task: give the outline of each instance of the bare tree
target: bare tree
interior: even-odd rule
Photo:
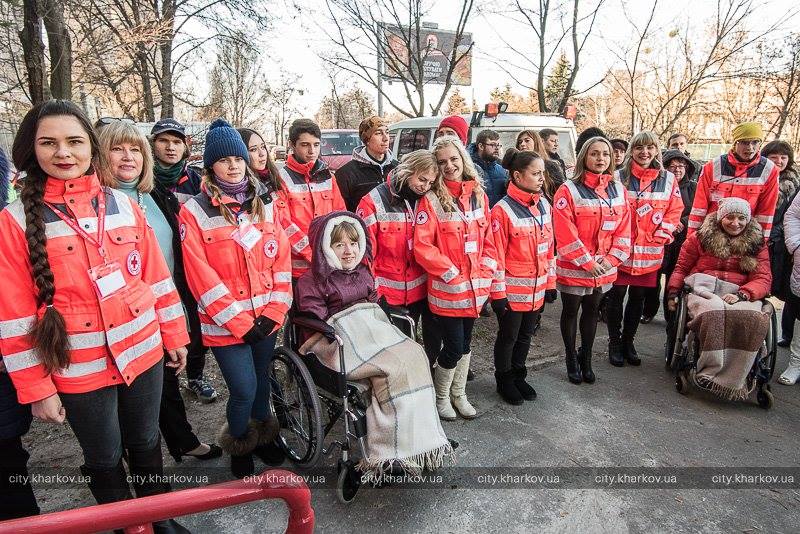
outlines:
[[[535,52],[511,43],[507,36],[511,33],[518,34],[507,30],[495,32],[507,50],[511,52],[513,59],[497,58],[497,64],[519,85],[536,92],[539,109],[543,112],[563,112],[570,98],[578,93],[574,87],[581,63],[581,57],[588,39],[593,34],[595,21],[605,0],[595,0],[584,10],[580,9],[588,3],[577,0],[539,0],[531,5],[521,0],[513,0],[506,9],[499,11],[506,21],[513,21],[525,31],[534,34],[524,43],[535,42]],[[547,103],[546,92],[547,72],[565,42],[569,42],[571,46],[571,69],[555,109]],[[560,22],[559,26],[554,26],[553,22]],[[535,79],[535,83],[531,84],[530,79]],[[586,89],[596,86],[599,81]]]
[[[302,96],[304,91],[299,88],[299,76],[291,74],[286,74],[285,70],[279,82],[271,85],[267,92],[267,97],[268,111],[267,120],[271,125],[274,135],[275,143],[286,146],[286,134],[289,124],[298,114],[295,102],[296,96]]]
[[[369,94],[359,87],[354,87],[340,95],[334,90],[331,96],[323,98],[318,111],[315,115],[315,119],[322,128],[337,128],[356,129],[363,119],[375,114],[374,100]]]
[[[389,104],[407,117],[424,116],[427,112],[435,115],[439,113],[453,84],[453,75],[459,65],[467,59],[472,49],[472,42],[463,47],[466,25],[472,13],[474,0],[459,0],[453,12],[458,12],[453,45],[446,56],[446,65],[439,85],[434,86],[425,71],[425,62],[435,54],[442,55],[443,51],[434,49],[425,39],[427,32],[422,23],[427,13],[429,3],[422,0],[377,0],[371,3],[360,0],[328,0],[329,24],[322,27],[334,45],[334,51],[322,58],[337,68],[350,74],[376,88]],[[378,59],[384,62],[393,80],[401,85],[403,92],[403,101],[393,96],[381,82],[378,66]],[[430,89],[434,94],[432,103],[426,102],[426,89]],[[392,27],[392,44],[387,37],[387,27]]]
[[[210,97],[210,107],[203,116],[209,120],[219,116],[224,116],[237,127],[252,127],[260,124],[266,115],[269,89],[264,79],[264,75],[257,50],[251,45],[243,46],[246,37],[240,33],[229,37],[220,35],[216,61],[210,73],[211,92]]]
[[[768,78],[774,88],[778,100],[777,111],[777,119],[771,129],[776,138],[781,138],[789,118],[794,116],[796,120],[800,106],[800,34],[792,34],[785,39],[778,51],[771,65],[778,64],[772,70]]]

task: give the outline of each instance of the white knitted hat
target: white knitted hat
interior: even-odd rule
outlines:
[[[722,219],[729,214],[732,213],[742,214],[746,217],[746,221],[749,222],[751,218],[751,210],[749,202],[741,198],[735,197],[729,197],[720,200],[716,217],[718,221]]]

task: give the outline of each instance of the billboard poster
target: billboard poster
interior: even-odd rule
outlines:
[[[407,78],[411,53],[423,61],[424,83],[445,84],[450,64],[450,60],[457,36],[457,32],[425,28],[419,29],[419,47],[414,31],[407,28],[394,25],[384,25],[383,29],[388,49],[383,61],[384,68],[382,73],[387,79]],[[462,33],[460,42],[458,43],[456,59],[464,55],[454,68],[451,80],[453,85],[471,85],[472,35],[468,33]]]

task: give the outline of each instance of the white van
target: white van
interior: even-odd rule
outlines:
[[[574,124],[571,120],[555,114],[505,112],[491,117],[482,112],[475,112],[461,115],[469,125],[468,142],[473,142],[481,130],[490,129],[498,133],[503,146],[501,153],[507,148],[515,146],[518,134],[524,130],[533,130],[537,132],[546,127],[555,130],[559,136],[559,152],[568,169],[574,169],[576,133]],[[390,146],[396,158],[400,159],[404,155],[418,149],[430,149],[433,143],[436,131],[443,117],[422,117],[403,120],[389,126]]]

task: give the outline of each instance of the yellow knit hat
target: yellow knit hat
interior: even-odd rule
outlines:
[[[734,128],[732,132],[734,144],[741,140],[750,140],[754,139],[763,140],[764,136],[761,124],[753,122],[746,122],[740,124]]]

